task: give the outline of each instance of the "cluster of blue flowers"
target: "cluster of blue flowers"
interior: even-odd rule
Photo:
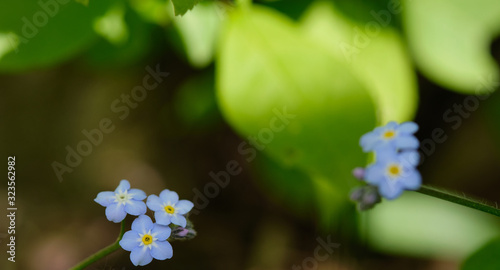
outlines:
[[[419,172],[416,168],[419,163],[420,156],[417,151],[420,144],[414,134],[418,129],[418,125],[413,122],[407,122],[400,124],[394,122],[390,122],[382,127],[378,127],[361,137],[360,144],[364,152],[373,152],[375,157],[375,162],[371,164],[365,169],[355,169],[354,176],[366,182],[370,185],[368,187],[355,189],[351,195],[351,199],[360,202],[360,209],[367,209],[371,207],[376,203],[380,201],[380,196],[384,197],[390,200],[394,199],[400,196],[404,190],[417,190],[421,185],[421,176]]]
[[[138,216],[133,222],[130,230],[125,233],[119,243],[123,249],[130,252],[130,259],[135,266],[142,266],[148,264],[154,259],[161,260],[170,259],[173,255],[173,250],[171,244],[167,241],[170,239],[185,239],[193,237],[195,233],[190,222],[188,222],[185,216],[193,207],[193,203],[187,200],[180,200],[176,192],[165,189],[158,195],[151,195],[148,197],[144,191],[137,189],[130,189],[130,183],[126,180],[122,180],[114,192],[110,191],[100,192],[95,199],[95,201],[106,208],[105,212],[107,219],[113,222],[118,223],[124,220],[127,214]],[[154,212],[156,223],[154,223],[150,217],[146,215],[147,207]],[[143,202],[147,197],[147,203]]]

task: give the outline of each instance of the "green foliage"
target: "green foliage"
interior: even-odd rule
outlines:
[[[287,168],[280,165],[277,162],[265,155],[258,155],[255,161],[255,166],[257,173],[256,177],[259,181],[260,185],[266,189],[271,196],[269,197],[278,199],[280,202],[284,202],[288,209],[294,212],[304,214],[310,213],[310,210],[315,201],[315,188],[310,178],[307,174],[300,170],[292,168]]]
[[[273,8],[280,11],[280,12],[293,19],[294,20],[298,20],[303,14],[311,3],[316,2],[313,0],[293,0],[281,1],[277,1],[269,0],[271,1],[266,1],[266,6]]]
[[[483,246],[466,259],[461,268],[463,270],[474,270],[478,269],[485,270],[495,270],[500,269],[500,260],[498,260],[500,252],[500,238],[495,238]]]
[[[124,21],[125,9],[124,5],[120,3],[115,5],[102,16],[99,17],[94,20],[93,27],[96,33],[97,33],[104,38],[109,42],[116,45],[124,43],[128,38],[128,29]]]
[[[65,4],[61,4],[57,1],[53,1],[54,5],[44,8],[35,1],[21,0],[19,1],[4,1],[0,3],[0,50],[0,70],[9,71],[17,71],[52,65],[71,58],[81,52],[96,40],[97,36],[93,28],[93,24],[96,18],[103,15],[113,4],[114,0],[94,1],[88,7],[70,0]]]
[[[405,31],[416,62],[425,75],[447,88],[467,94],[475,94],[476,88],[480,94],[483,90],[479,79],[492,76],[498,82],[500,71],[494,60],[489,53],[489,49],[492,39],[500,33],[500,2],[495,0],[467,1],[460,1],[448,0],[436,2],[431,0],[413,1],[406,0],[404,8],[404,21]]]
[[[169,0],[130,0],[130,3],[133,8],[145,21],[157,24],[163,26],[167,25],[170,21],[173,14],[173,7]]]
[[[361,13],[357,15],[355,20],[351,20],[333,6],[325,2],[320,2],[310,8],[303,20],[303,27],[310,37],[343,62],[343,66],[350,69],[364,84],[366,89],[370,91],[380,111],[379,116],[379,122],[384,123],[391,121],[406,121],[412,119],[416,110],[418,98],[416,80],[410,58],[402,41],[397,31],[387,25],[395,19],[388,19],[387,24],[375,21],[369,11],[364,13],[363,21],[360,17]],[[371,35],[365,22],[371,19],[378,26],[379,32]]]
[[[414,193],[407,193],[393,202],[382,203],[368,213],[369,225],[365,228],[368,240],[371,246],[376,249],[385,252],[425,257],[436,257],[459,258],[471,253],[480,245],[498,234],[498,224],[495,218],[487,214],[425,195]]]
[[[172,2],[174,6],[175,15],[184,15],[187,11],[192,9],[195,5],[201,1],[202,0],[172,0]]]
[[[232,13],[222,34],[217,63],[218,100],[223,113],[231,125],[242,134],[257,136],[271,125],[271,120],[281,113],[293,115],[285,129],[273,133],[273,137],[265,147],[265,151],[284,166],[304,170],[323,191],[325,184],[334,192],[329,192],[328,203],[323,201],[321,206],[337,208],[347,197],[346,193],[350,186],[350,170],[355,166],[364,163],[364,157],[358,149],[359,136],[373,127],[375,123],[373,103],[367,90],[343,63],[321,46],[309,40],[293,22],[274,11],[260,7],[253,7],[249,9],[239,10]],[[334,213],[331,208],[327,212]]]
[[[206,66],[212,62],[215,50],[216,41],[221,22],[222,15],[217,12],[217,8],[215,2],[202,2],[193,9],[193,10],[181,17],[175,17],[173,20],[176,28],[182,41],[183,47],[188,59],[192,66],[202,68]]]
[[[380,33],[370,38],[368,46],[359,47],[355,42],[358,34],[357,29],[365,27],[360,21],[348,19],[328,3],[318,3],[311,6],[299,23],[295,23],[278,12],[258,7],[238,10],[231,15],[222,34],[217,62],[217,75],[219,103],[226,118],[235,129],[245,136],[256,135],[268,126],[273,116],[273,110],[285,108],[296,117],[285,130],[274,134],[274,138],[263,150],[286,168],[297,169],[305,172],[313,186],[317,205],[324,220],[330,220],[345,200],[353,182],[350,172],[354,167],[366,163],[358,147],[359,136],[375,125],[375,108],[380,112],[378,122],[386,122],[390,120],[405,121],[413,117],[417,105],[416,79],[403,43],[395,29],[381,27]],[[353,52],[347,52],[340,44],[345,44]]]
[[[216,102],[213,77],[212,73],[208,73],[193,77],[192,77],[181,85],[174,99],[174,108],[176,115],[185,127],[198,130],[208,127],[220,120],[220,116]]]
[[[141,19],[140,15],[129,7],[126,8],[123,19],[123,27],[126,27],[127,36],[122,40],[113,43],[106,39],[102,38],[97,41],[95,45],[90,48],[87,53],[87,61],[97,67],[102,67],[109,68],[110,66],[117,67],[121,67],[138,62],[147,55],[151,48],[151,38],[153,31],[153,25],[148,23]]]
[[[85,6],[88,6],[90,1],[91,0],[74,0],[79,3],[80,3]]]

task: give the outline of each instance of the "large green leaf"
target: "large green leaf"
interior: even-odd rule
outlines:
[[[500,238],[495,238],[479,249],[466,259],[461,268],[463,270],[475,270],[479,269],[484,270],[496,270],[500,269],[500,260],[499,256],[500,252]]]
[[[276,199],[280,202],[285,204],[287,208],[297,214],[309,214],[311,207],[315,201],[315,193],[314,186],[309,176],[303,172],[295,168],[285,168],[272,159],[264,155],[257,155],[254,164],[252,163],[256,169],[256,178],[260,178],[258,182],[271,196],[269,198]]]
[[[318,2],[310,8],[304,17],[302,25],[307,34],[327,50],[344,61],[344,66],[348,67],[365,84],[365,88],[369,90],[377,103],[379,111],[380,122],[411,120],[415,113],[418,99],[417,92],[416,80],[412,65],[404,44],[396,30],[389,26],[394,19],[383,17],[380,21],[376,21],[369,9],[363,9],[358,6],[345,7],[344,10],[356,15],[353,19],[349,18],[328,2]],[[368,27],[366,21],[376,26]],[[391,14],[387,10],[385,14]],[[378,32],[373,31],[378,28]]]
[[[36,1],[21,0],[17,1],[1,1],[0,6],[0,50],[0,70],[16,71],[46,66],[69,59],[89,46],[97,37],[93,27],[94,20],[105,13],[112,4],[114,0],[93,1],[86,6],[71,0],[49,1]]]
[[[372,210],[364,215],[369,219],[363,221],[368,239],[371,246],[376,249],[388,253],[409,255],[422,257],[460,259],[474,251],[486,241],[498,235],[498,220],[493,216],[455,204],[414,192],[407,192],[395,201],[378,205]]]
[[[308,40],[295,23],[277,12],[256,6],[234,11],[230,16],[221,37],[217,63],[217,86],[219,104],[227,120],[237,131],[250,140],[257,138],[257,148],[266,152],[283,166],[291,168],[295,167],[307,173],[318,187],[327,186],[330,190],[328,207],[335,207],[347,198],[347,190],[352,186],[350,172],[353,167],[364,163],[364,156],[359,150],[358,141],[360,136],[375,125],[375,110],[369,93],[342,61],[317,44]]]
[[[468,94],[480,93],[486,90],[481,84],[481,79],[491,77],[498,82],[500,71],[494,60],[489,53],[492,39],[500,33],[500,1],[494,0],[444,0],[440,1],[424,0],[414,1],[406,0],[403,12],[405,30],[415,60],[424,74],[443,86],[453,90]]]
[[[265,5],[272,8],[277,10],[282,13],[295,20],[298,20],[307,9],[307,7],[315,0],[284,0],[278,1],[270,0],[265,2]]]

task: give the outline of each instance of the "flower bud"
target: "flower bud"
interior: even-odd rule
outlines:
[[[364,179],[365,169],[360,167],[355,168],[352,172],[353,176],[359,180],[363,180]]]

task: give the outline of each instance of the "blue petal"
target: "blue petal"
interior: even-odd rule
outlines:
[[[128,194],[132,195],[132,198],[135,200],[144,200],[147,196],[145,192],[139,189],[130,189],[128,192]]]
[[[162,211],[164,210],[163,203],[158,196],[154,195],[150,195],[147,200],[147,207],[153,211]]]
[[[194,206],[195,205],[191,202],[187,200],[180,200],[180,201],[176,203],[175,208],[176,213],[183,215],[189,212]]]
[[[100,192],[94,200],[94,201],[103,206],[106,207],[113,203],[115,203],[115,193],[110,191],[103,191],[105,192]]]
[[[139,246],[141,240],[139,234],[136,232],[131,230],[131,231],[126,231],[119,243],[122,248],[127,251],[131,251],[135,248]]]
[[[135,231],[139,233],[144,234],[146,233],[153,228],[153,223],[150,217],[145,215],[141,215],[134,220],[131,227],[133,231]]]
[[[406,152],[402,152],[399,156],[399,163],[403,164],[403,166],[408,167],[415,167],[419,164],[420,160],[420,154],[416,151],[404,151]]]
[[[380,126],[382,127],[376,127],[372,132],[375,136],[380,137],[381,134],[384,133],[385,129],[386,131],[386,127],[384,126]]]
[[[420,173],[418,171],[414,170],[409,174],[401,179],[401,183],[403,184],[406,189],[412,190],[416,190],[419,188],[420,188],[422,181]]]
[[[134,248],[130,254],[130,258],[132,262],[135,266],[143,266],[148,264],[152,261],[153,257],[151,256],[149,248],[145,246],[141,246],[143,247],[138,247]]]
[[[185,217],[179,214],[175,214],[171,216],[171,219],[170,219],[173,224],[178,225],[182,227],[186,227],[186,225],[187,221],[186,221]]]
[[[127,180],[123,179],[125,180],[121,180],[119,186],[115,189],[115,193],[121,193],[125,192],[125,191],[130,189],[130,184]]]
[[[384,197],[390,200],[392,200],[398,197],[402,194],[403,190],[403,189],[399,183],[393,183],[389,182],[394,180],[392,180],[387,180],[385,181],[380,183],[379,188],[379,193]]]
[[[171,233],[171,228],[168,226],[161,225],[157,224],[154,224],[152,231],[152,235],[153,234],[159,239],[157,240],[163,241],[167,240],[170,237]]]
[[[379,136],[374,133],[373,131],[362,136],[359,143],[365,153],[366,152],[373,150],[375,145],[376,144],[378,140],[380,140]]]
[[[371,133],[376,137],[379,139],[380,139],[382,135],[387,129],[386,127],[376,127]]]
[[[162,201],[163,202],[164,202],[171,205],[172,204],[176,204],[179,199],[178,195],[176,192],[166,189],[162,191],[159,196]]]
[[[155,214],[156,223],[160,224],[161,225],[169,225],[171,222],[171,215],[168,214],[164,211],[156,211]]]
[[[122,221],[126,216],[127,213],[125,212],[124,207],[122,204],[115,203],[108,206],[105,211],[106,216],[108,220],[113,222],[118,223]]]
[[[140,201],[130,200],[126,203],[125,207],[125,211],[129,214],[137,216],[141,215],[146,213],[147,210],[146,205],[143,201]]]
[[[404,122],[406,123],[402,123],[398,128],[398,131],[404,134],[414,134],[417,130],[418,132],[419,127],[416,123],[412,122]]]
[[[173,250],[171,245],[169,242],[165,241],[157,241],[159,242],[154,242],[158,245],[152,247],[151,252],[152,257],[158,260],[163,260],[172,258],[173,254]]]
[[[386,164],[390,162],[397,162],[398,160],[398,156],[396,152],[396,150],[391,147],[386,147],[382,148],[379,148],[375,150],[375,156],[377,165],[378,164]]]
[[[393,121],[388,122],[384,127],[386,131],[387,130],[391,129],[393,130],[397,129],[398,126],[397,122]]]
[[[412,136],[401,136],[397,138],[395,143],[397,148],[400,149],[416,149],[419,147],[420,143],[416,137]]]
[[[366,182],[371,184],[376,185],[383,181],[385,181],[385,174],[384,170],[385,170],[384,166],[377,164],[375,164],[368,167],[365,172],[365,180]]]

